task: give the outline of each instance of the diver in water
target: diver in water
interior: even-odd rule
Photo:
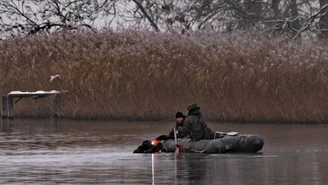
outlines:
[[[152,141],[148,140],[143,141],[143,143],[132,153],[153,153],[161,151],[161,150],[163,146],[161,142],[159,141],[171,139],[175,140],[175,134],[174,130],[175,128],[177,132],[178,131],[177,137],[180,138],[187,138],[188,135],[184,133],[179,131],[183,127],[184,121],[186,117],[183,113],[179,112],[177,112],[175,116],[176,120],[176,124],[175,127],[172,128],[168,135],[161,135],[156,138]]]
[[[162,145],[163,144],[159,143],[155,145],[149,140],[144,140],[146,141],[143,141],[141,145],[135,150],[134,151],[133,153],[155,153],[160,151],[162,147]]]
[[[161,135],[156,138],[152,141],[148,140],[143,141],[142,144],[132,153],[152,153],[159,152],[162,148],[163,146],[161,142],[159,141],[170,139],[175,139],[175,135],[174,128],[178,131],[177,137],[180,138],[186,137],[188,135],[182,132],[179,132],[179,129],[181,129],[184,123],[184,121],[186,117],[183,113],[179,112],[177,112],[175,116],[176,120],[176,125],[171,130],[168,135]]]

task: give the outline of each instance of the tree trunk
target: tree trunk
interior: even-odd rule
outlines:
[[[324,16],[323,14],[327,11],[328,11],[328,8],[323,9],[325,10],[321,10],[322,15],[321,15],[319,24],[320,26],[320,30],[321,32],[320,37],[323,38],[328,38],[328,14],[327,12]],[[325,5],[328,4],[328,0],[319,0],[320,4],[320,8],[321,8]]]
[[[245,21],[246,25],[247,23],[246,27],[253,27],[262,17],[262,3],[264,3],[260,0],[246,0],[245,3],[245,9],[247,14],[245,18],[246,23]]]
[[[295,0],[291,0],[291,17],[295,18],[299,16],[298,12],[297,1]],[[291,24],[291,25],[294,29],[299,30],[301,29],[301,27],[299,19],[295,19]]]
[[[151,25],[155,30],[157,32],[159,32],[160,31],[158,26],[155,22],[153,18],[153,17],[150,16],[150,14],[148,14],[146,10],[143,6],[141,2],[142,1],[136,0],[132,0],[137,6],[141,11],[143,15],[144,15]]]
[[[279,7],[280,1],[282,0],[272,0],[272,7],[275,19],[276,18],[277,19],[281,17],[281,13]]]

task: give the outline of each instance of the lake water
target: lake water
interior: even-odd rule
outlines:
[[[306,124],[259,124],[229,123],[208,123],[211,128],[222,131],[237,131],[241,133],[259,134],[263,137],[265,144],[260,154],[214,154],[184,153],[177,155],[173,153],[147,154],[132,154],[133,150],[139,146],[143,140],[152,139],[162,134],[167,134],[175,122],[133,122],[50,120],[24,120],[16,119],[9,123],[5,121],[1,124],[0,141],[0,184],[138,184],[142,185],[151,184],[176,184],[183,185],[196,184],[249,185],[323,185],[328,184],[328,125]]]

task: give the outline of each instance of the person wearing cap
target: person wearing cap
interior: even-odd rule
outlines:
[[[189,105],[187,109],[188,111],[188,115],[185,120],[182,128],[181,128],[178,130],[184,133],[189,134],[192,141],[198,141],[202,139],[213,139],[214,135],[214,132],[208,127],[203,118],[200,109],[200,107],[195,104],[191,104],[193,105]]]
[[[186,117],[182,112],[177,112],[175,116],[176,120],[176,124],[175,127],[177,131],[178,129],[178,138],[183,138],[188,136],[188,134],[184,133],[185,132],[180,131],[184,124],[184,121]],[[175,138],[174,133],[174,126],[169,133],[169,135],[162,135],[156,138],[156,139],[161,140],[173,139]]]

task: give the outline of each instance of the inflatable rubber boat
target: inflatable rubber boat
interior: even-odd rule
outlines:
[[[160,141],[156,140],[156,139],[152,141],[148,140],[143,141],[142,144],[132,153],[146,153],[169,152],[176,152],[177,148],[180,152],[193,153],[191,152],[200,153],[255,153],[259,152],[262,148],[264,144],[263,138],[258,135],[252,134],[244,134],[240,135],[240,134],[234,132],[233,134],[226,133],[215,139],[209,140],[192,141],[191,139],[177,139],[179,140],[169,139]]]

